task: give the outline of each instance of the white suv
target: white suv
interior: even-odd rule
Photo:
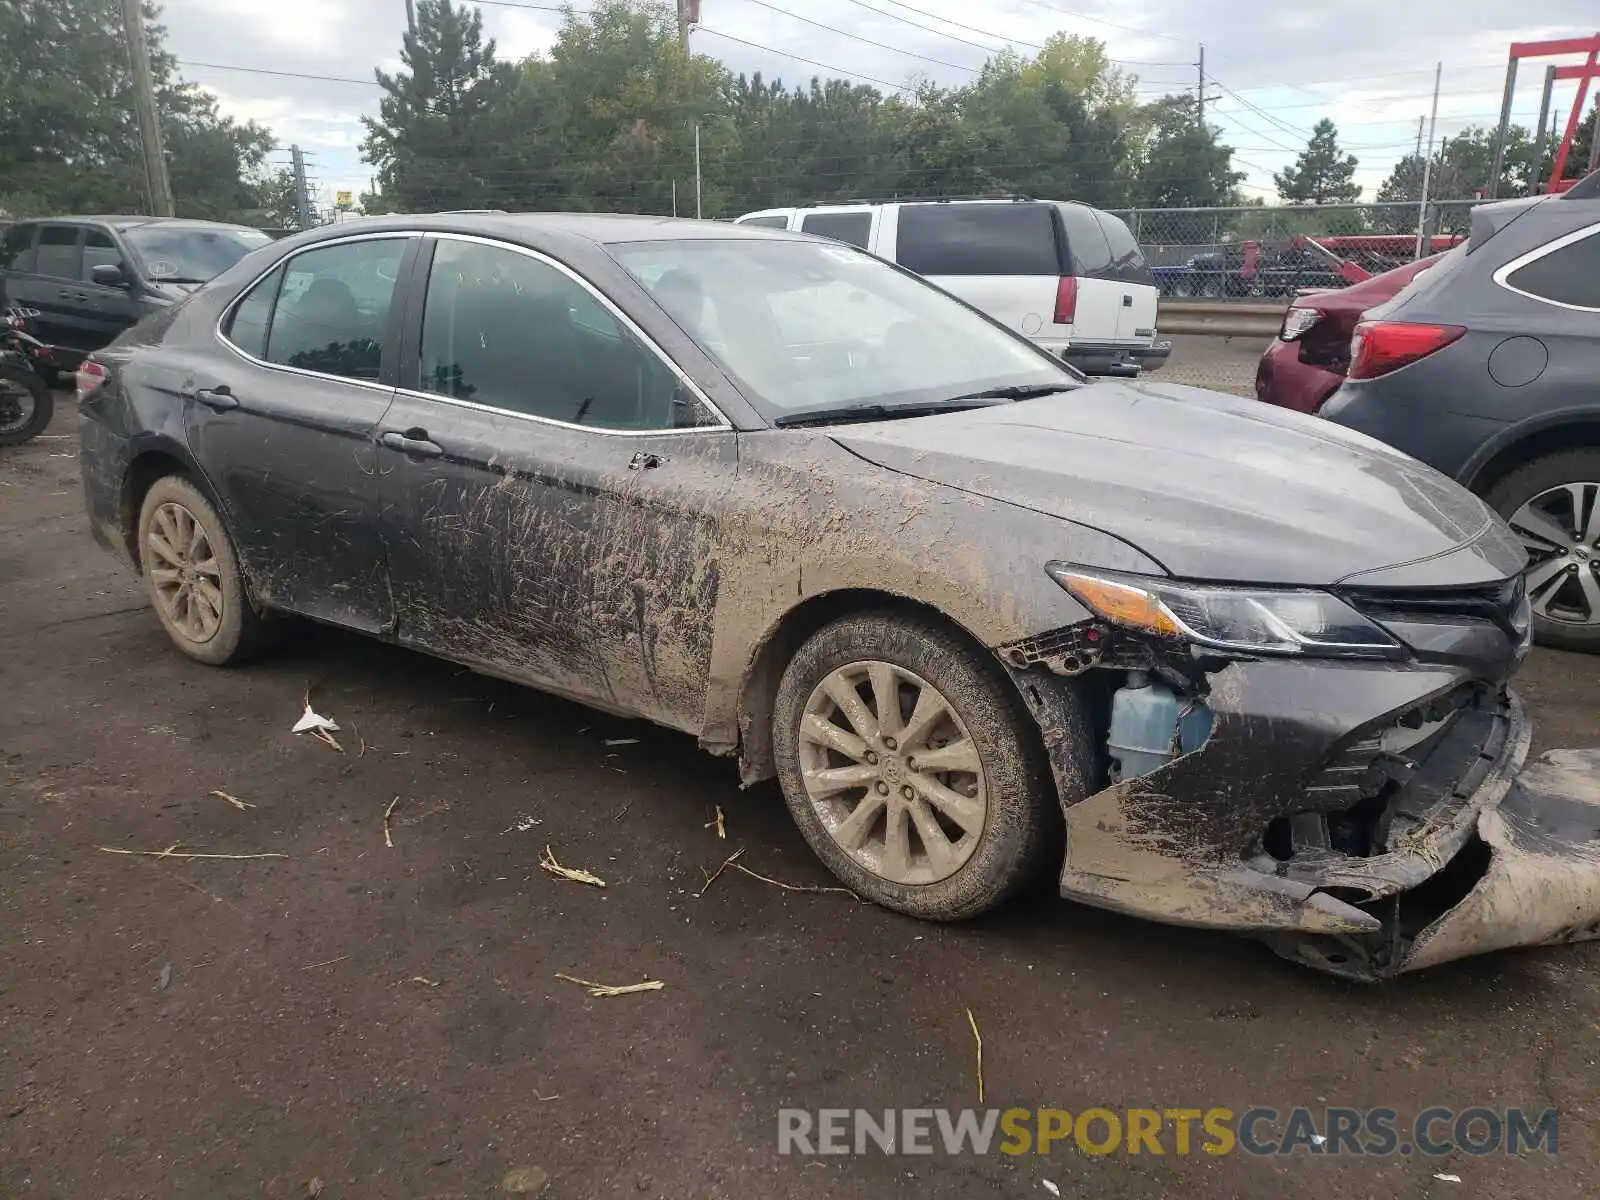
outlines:
[[[887,202],[760,210],[737,218],[735,222],[818,234],[849,242],[925,277],[1091,375],[1133,375],[1162,366],[1170,354],[1170,342],[1156,343],[1158,289],[1138,244],[1124,222],[1110,214],[1081,204],[1016,198]]]

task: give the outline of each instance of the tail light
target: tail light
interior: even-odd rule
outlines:
[[[1362,321],[1356,327],[1351,346],[1351,364],[1347,377],[1356,380],[1376,378],[1427,357],[1460,338],[1466,331],[1463,326],[1380,321]]]
[[[1053,320],[1055,324],[1061,325],[1074,323],[1077,294],[1077,279],[1073,276],[1064,276],[1059,279]]]
[[[1311,307],[1294,306],[1287,310],[1279,335],[1280,339],[1286,342],[1295,341],[1311,330],[1325,315],[1322,311]]]
[[[108,374],[105,366],[91,359],[86,359],[79,366],[75,379],[77,400],[81,402],[104,383]]]

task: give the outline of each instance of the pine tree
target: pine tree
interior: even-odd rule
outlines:
[[[1361,189],[1352,179],[1359,161],[1353,155],[1344,153],[1338,143],[1336,128],[1331,120],[1323,118],[1315,125],[1305,150],[1301,152],[1295,164],[1274,175],[1274,182],[1281,197],[1287,202],[1320,204],[1353,202],[1360,199]]]
[[[380,70],[374,73],[385,94],[380,101],[378,118],[362,117],[368,133],[361,146],[366,160],[376,165],[385,202],[402,212],[490,206],[484,201],[494,188],[495,154],[514,83],[514,68],[495,59],[495,41],[483,39],[481,12],[477,8],[457,7],[448,0],[421,0],[417,7],[417,28],[404,34],[401,57],[406,69],[392,76]]]

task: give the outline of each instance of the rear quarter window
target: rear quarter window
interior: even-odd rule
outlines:
[[[787,229],[789,217],[781,215],[770,215],[738,219],[735,223],[745,225],[768,228]]]
[[[899,208],[896,258],[900,265],[920,274],[934,276],[1060,275],[1061,263],[1050,204],[1004,202],[992,204],[905,204]]]
[[[811,213],[802,219],[802,231],[849,243],[863,249],[867,248],[870,240],[871,214],[866,212],[850,213]]]
[[[1062,204],[1057,207],[1066,231],[1074,275],[1097,278],[1110,270],[1112,263],[1112,252],[1104,232],[1092,209],[1076,204]]]
[[[0,269],[22,273],[33,273],[35,265],[34,237],[37,225],[19,225],[6,230],[3,241],[0,245]]]
[[[1565,306],[1600,312],[1600,224],[1556,241],[1553,248],[1546,248],[1530,261],[1505,273],[1503,281],[1507,286],[1541,300]]]

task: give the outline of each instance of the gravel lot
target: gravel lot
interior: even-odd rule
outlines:
[[[1600,946],[1499,954],[1372,989],[1318,977],[1233,938],[1157,927],[1061,903],[1046,889],[991,919],[956,928],[925,926],[835,894],[787,892],[729,870],[698,900],[704,874],[740,846],[749,868],[793,885],[828,885],[769,785],[741,792],[733,769],[673,733],[625,723],[353,636],[306,628],[260,666],[208,670],[171,649],[133,579],[90,542],[77,488],[73,413],[65,402],[48,439],[0,453],[0,764],[0,1197],[70,1199],[304,1197],[437,1200],[496,1196],[517,1167],[548,1197],[918,1197],[1061,1196],[1239,1198],[1600,1196],[1595,1060],[1600,1031]],[[987,1104],[998,1107],[1391,1105],[1407,1115],[1429,1105],[1560,1108],[1559,1155],[1520,1158],[1105,1156],[795,1158],[775,1154],[779,1107],[967,1106],[976,1102],[969,1006],[982,1030]],[[1543,746],[1600,743],[1600,663],[1539,651],[1523,676]],[[339,720],[344,754],[289,732],[309,687],[316,709]],[[180,843],[192,850],[287,857],[186,861],[106,854],[99,847],[158,850]],[[555,973],[614,983],[659,978],[661,991],[596,1000]],[[547,843],[561,860],[605,877],[605,891],[558,880],[536,866]],[[729,839],[705,827],[721,806]]]

